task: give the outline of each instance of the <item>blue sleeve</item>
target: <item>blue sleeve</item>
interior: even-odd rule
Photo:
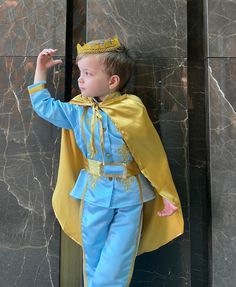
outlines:
[[[52,98],[46,86],[46,82],[44,81],[28,86],[28,90],[30,95],[32,106],[34,110],[40,117],[58,127],[68,129],[72,129],[75,124],[74,120],[80,117],[74,114],[79,113],[80,109],[81,108],[69,103],[64,103],[59,100]]]

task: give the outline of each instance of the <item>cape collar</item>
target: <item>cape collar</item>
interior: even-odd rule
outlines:
[[[120,95],[122,94],[119,92],[114,92],[107,95],[106,96],[104,100],[100,102],[96,100],[96,98],[89,97],[85,97],[80,94],[73,98],[70,102],[70,103],[85,106],[95,106],[93,105],[100,107],[104,106],[117,102],[124,100],[126,97],[127,99],[127,94]]]

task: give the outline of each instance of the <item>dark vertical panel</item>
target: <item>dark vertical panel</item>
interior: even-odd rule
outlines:
[[[73,34],[73,1],[69,0],[68,2],[67,0],[66,20],[66,39],[65,68],[65,101],[69,101],[71,98],[71,94],[72,74],[72,58],[73,40],[72,42]]]
[[[188,100],[189,122],[189,166],[190,218],[191,260],[191,287],[209,286],[210,274],[210,255],[211,239],[210,235],[211,227],[210,183],[209,180],[209,129],[208,106],[207,79],[207,70],[206,47],[207,45],[205,15],[205,1],[193,0],[189,0],[188,3]]]
[[[72,240],[62,231],[61,232],[61,246],[60,267],[60,287],[81,287],[83,283],[83,278],[82,274],[83,266],[83,256],[81,247]]]
[[[86,1],[84,0],[77,1],[67,1],[67,16],[66,39],[66,51],[65,84],[65,101],[68,101],[74,96],[78,93],[77,80],[77,70],[75,65],[76,51],[76,43],[81,42],[85,42],[85,35],[86,11]],[[83,283],[82,282],[82,257],[83,259],[81,247],[70,239],[62,230],[61,232],[61,240],[60,263],[60,287],[81,287]]]
[[[65,76],[65,101],[69,101],[73,96],[77,95],[79,91],[77,82],[78,74],[78,70],[76,66],[76,53],[77,55],[76,46],[77,43],[83,44],[86,40],[86,0],[81,0],[79,1],[67,1],[67,13],[66,36],[66,57],[65,66],[66,64],[65,71],[66,69]]]

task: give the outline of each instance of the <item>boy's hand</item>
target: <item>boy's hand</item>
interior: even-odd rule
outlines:
[[[178,208],[171,203],[170,201],[165,198],[163,198],[164,204],[164,209],[158,212],[157,213],[158,216],[169,216],[176,212]]]
[[[46,71],[50,68],[54,66],[62,63],[62,60],[59,59],[55,60],[53,59],[53,55],[56,53],[57,49],[45,49],[41,52],[40,52],[37,58],[37,68],[42,70]]]
[[[59,59],[55,60],[53,59],[53,55],[56,53],[57,49],[45,49],[41,52],[40,52],[37,58],[37,62],[34,79],[34,83],[37,83],[41,81],[45,81],[47,76],[47,70],[52,67],[54,66],[62,63],[62,60]]]

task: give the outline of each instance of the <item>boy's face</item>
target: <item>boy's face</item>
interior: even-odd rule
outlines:
[[[78,63],[78,67],[80,71],[80,76],[78,79],[78,84],[82,95],[86,97],[97,97],[101,100],[103,100],[105,96],[111,92],[110,85],[110,78],[111,78],[105,71],[104,66],[98,54],[92,54],[87,56],[86,56],[79,60]]]

